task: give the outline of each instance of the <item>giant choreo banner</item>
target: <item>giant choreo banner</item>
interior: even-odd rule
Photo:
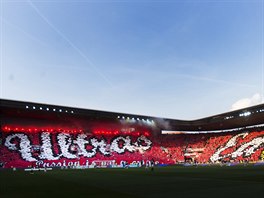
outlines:
[[[243,160],[255,161],[264,160],[264,131],[258,132],[229,133],[213,134],[181,135],[169,135],[147,136],[141,135],[137,136],[127,135],[113,135],[109,136],[99,135],[94,135],[83,133],[74,133],[76,134],[57,132],[53,133],[45,131],[39,133],[17,132],[2,132],[0,151],[0,162],[1,166],[6,168],[15,167],[29,167],[33,166],[48,167],[73,166],[88,166],[99,161],[110,162],[110,165],[121,165],[125,162],[129,164],[140,165],[144,164],[151,160],[161,164],[172,164],[189,160],[194,160],[201,163],[214,163],[226,161],[227,162],[232,161],[237,162]]]

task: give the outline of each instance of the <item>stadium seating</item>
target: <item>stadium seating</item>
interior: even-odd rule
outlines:
[[[135,166],[141,166],[147,164],[152,160],[157,164],[173,164],[189,162],[190,163],[221,163],[232,162],[236,163],[264,161],[264,128],[258,128],[257,129],[218,133],[188,134],[168,135],[154,135],[141,133],[136,135],[130,134],[107,133],[103,134],[91,134],[84,131],[78,131],[74,133],[55,131],[40,131],[12,130],[1,130],[0,159],[0,166],[7,168],[15,167],[22,168],[36,166],[43,167],[92,166],[102,166],[120,166],[128,164]]]

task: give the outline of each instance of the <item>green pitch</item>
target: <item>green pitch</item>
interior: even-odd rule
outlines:
[[[244,166],[222,167],[215,166],[207,167],[177,167],[155,167],[154,171],[143,169],[145,168],[115,169],[99,169],[77,170],[54,170],[46,172],[35,172],[31,175],[29,172],[4,170],[0,170],[0,198],[11,198],[15,197],[22,198],[28,198],[32,197],[37,198],[48,198],[55,197],[72,198],[93,197],[98,198],[103,197],[107,198],[112,197],[133,198],[140,197],[153,198],[178,197],[182,198],[187,197],[204,198],[208,197],[213,198],[218,197],[222,198],[233,197],[246,198],[264,197],[264,166]]]

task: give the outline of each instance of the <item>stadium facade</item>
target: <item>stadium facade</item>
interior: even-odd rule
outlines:
[[[264,104],[196,120],[188,121],[129,114],[84,109],[69,107],[0,99],[0,121],[1,127],[0,140],[0,166],[4,168],[49,167],[104,167],[141,166],[153,162],[161,165],[182,163],[184,162],[213,163],[232,162],[237,163],[246,161],[257,162],[264,160]]]

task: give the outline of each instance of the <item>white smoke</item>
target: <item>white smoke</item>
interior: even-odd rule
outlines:
[[[251,106],[257,105],[261,103],[262,99],[261,101],[261,95],[258,93],[254,94],[251,98],[244,98],[239,100],[232,105],[231,110],[235,110],[245,108]]]
[[[161,118],[157,118],[156,121],[158,125],[159,126],[168,130],[171,129],[170,122],[166,120]]]

